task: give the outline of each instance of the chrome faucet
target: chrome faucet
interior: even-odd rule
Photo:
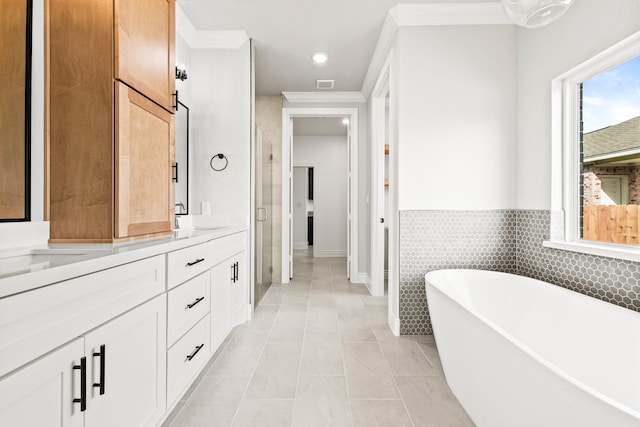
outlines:
[[[175,204],[176,207],[180,207],[180,212],[175,212],[178,213],[182,213],[183,209],[184,210],[186,211],[186,207],[184,206],[183,202],[180,202]]]

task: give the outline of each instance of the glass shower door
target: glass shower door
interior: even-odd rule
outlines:
[[[256,308],[272,283],[273,267],[272,250],[273,244],[272,231],[273,227],[272,214],[272,194],[273,190],[272,169],[273,158],[272,153],[272,146],[269,140],[257,128],[256,149],[256,182],[255,245],[256,250],[255,265],[255,275],[254,304]]]

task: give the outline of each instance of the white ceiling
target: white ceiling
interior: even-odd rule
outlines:
[[[278,95],[284,92],[316,92],[316,79],[335,79],[334,91],[360,91],[388,10],[398,3],[474,3],[498,1],[476,0],[178,0],[179,5],[197,31],[245,31],[255,44],[256,66],[256,95]],[[320,66],[314,64],[310,58],[312,53],[321,50],[329,54],[328,62]]]

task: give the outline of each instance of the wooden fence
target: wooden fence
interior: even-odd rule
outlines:
[[[639,205],[613,205],[609,206],[601,205],[592,205],[583,207],[583,239],[588,240],[594,240],[606,242],[630,244],[638,245],[640,225]]]

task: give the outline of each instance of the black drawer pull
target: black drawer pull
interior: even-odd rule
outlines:
[[[189,309],[190,309],[197,305],[197,304],[205,299],[205,297],[204,296],[196,299],[193,303],[187,304],[186,308]]]
[[[92,384],[94,388],[98,387],[100,396],[105,394],[105,376],[106,354],[106,347],[104,344],[100,346],[100,352],[94,352],[93,355],[95,357],[100,357],[100,382]]]
[[[193,352],[189,355],[187,355],[187,361],[191,361],[196,355],[204,346],[204,344],[200,344],[202,345],[197,346]]]
[[[82,357],[80,365],[74,365],[73,368],[75,370],[80,370],[81,379],[80,384],[80,388],[81,388],[80,392],[81,398],[73,398],[73,403],[80,403],[80,408],[83,413],[86,409],[87,398],[86,393],[86,384],[87,376],[86,361],[86,357]]]
[[[204,258],[199,258],[201,259],[196,259],[196,260],[192,262],[189,262],[185,265],[188,267],[192,266],[204,261],[206,259]]]

